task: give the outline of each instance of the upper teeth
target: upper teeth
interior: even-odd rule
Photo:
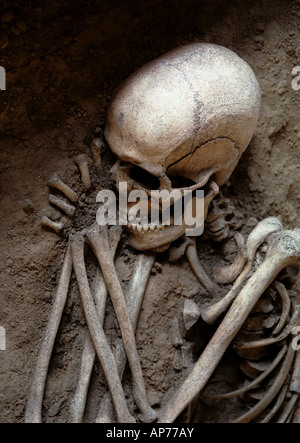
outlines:
[[[156,230],[164,230],[165,226],[163,225],[147,225],[135,224],[131,224],[129,223],[128,225],[129,229],[135,232],[137,231],[139,233],[146,233],[150,231],[152,232]]]

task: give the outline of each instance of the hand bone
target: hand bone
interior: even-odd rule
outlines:
[[[169,422],[173,422],[184,409],[204,387],[233,339],[240,329],[262,294],[274,280],[279,273],[286,267],[298,264],[300,260],[300,230],[293,231],[283,231],[273,235],[268,239],[269,247],[264,261],[261,265],[250,278],[240,292],[211,340],[195,365],[193,370],[166,406],[164,407],[159,415],[159,421],[163,423]]]
[[[56,173],[52,175],[48,181],[48,186],[56,189],[63,193],[68,199],[74,203],[76,203],[78,199],[78,196],[75,191],[74,191],[66,184],[62,181]]]
[[[73,217],[74,213],[76,209],[74,206],[67,203],[63,200],[59,198],[52,194],[49,194],[48,200],[50,201],[48,202],[56,206],[64,212],[70,217]]]
[[[75,162],[77,165],[80,171],[83,187],[87,190],[91,188],[91,180],[89,170],[89,166],[90,160],[87,155],[83,154],[79,154],[75,159]]]
[[[53,230],[57,233],[59,234],[62,230],[64,228],[64,224],[61,222],[56,222],[50,219],[46,216],[42,216],[42,223],[41,221],[42,226],[49,228]]]

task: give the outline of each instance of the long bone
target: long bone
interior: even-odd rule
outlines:
[[[70,406],[70,423],[81,423],[83,418],[90,381],[95,361],[96,354],[90,335],[88,334],[85,341],[81,362],[81,366],[76,390]],[[98,267],[92,290],[95,302],[100,324],[103,325],[108,290],[100,270]],[[117,226],[115,227],[111,227],[109,231],[109,237],[112,257],[114,258],[117,247],[119,243],[122,231],[121,227]]]
[[[84,252],[85,240],[82,232],[74,235],[70,237],[71,250],[76,278],[79,288],[85,315],[92,340],[109,388],[112,396],[117,416],[119,422],[131,423],[135,421],[128,410],[117,367],[112,351],[109,345],[100,322],[91,291],[89,285],[84,258]],[[111,251],[106,252],[111,256]]]
[[[253,230],[250,234],[247,240],[246,247],[247,262],[242,272],[235,282],[233,286],[226,296],[216,303],[203,309],[201,315],[204,321],[209,324],[213,324],[229,307],[241,289],[245,281],[249,276],[258,247],[265,242],[269,235],[281,231],[283,228],[281,223],[278,219],[271,217],[260,222]]]
[[[141,420],[145,422],[150,422],[154,421],[157,415],[148,402],[146,390],[139,358],[136,347],[134,332],[133,327],[128,312],[124,295],[111,257],[106,227],[96,225],[87,232],[87,238],[92,248],[101,268],[107,287],[111,297],[120,328],[124,345],[132,375],[133,381],[133,391],[134,397],[141,414]]]
[[[51,313],[47,325],[41,345],[33,378],[29,394],[25,415],[25,423],[42,423],[42,406],[46,380],[50,361],[55,340],[65,305],[68,293],[72,271],[72,259],[70,246],[68,246],[63,265],[61,275],[55,296]]]
[[[185,252],[189,263],[195,275],[199,281],[205,288],[210,294],[216,294],[219,290],[218,285],[211,280],[204,270],[199,260],[197,253],[195,239],[194,239],[187,243]]]
[[[132,273],[132,276],[125,294],[125,297],[129,315],[134,331],[136,330],[141,307],[144,295],[153,265],[155,258],[155,254],[138,254]],[[113,423],[113,404],[109,392],[107,392],[102,399],[99,412],[96,421],[98,423]],[[126,352],[122,343],[118,342],[114,347],[114,354],[118,367],[120,378],[122,379],[127,360]]]
[[[178,416],[193,399],[204,387],[216,368],[230,344],[246,320],[248,316],[263,293],[285,267],[299,263],[300,259],[300,230],[293,231],[283,231],[269,237],[269,247],[264,261],[251,277],[238,295],[222,322],[195,365],[191,373],[168,403],[164,406],[159,415],[159,421],[163,423],[173,422]]]

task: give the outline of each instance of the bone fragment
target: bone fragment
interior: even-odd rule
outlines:
[[[88,231],[87,236],[96,256],[100,266],[109,292],[111,297],[121,331],[123,342],[125,348],[133,379],[133,389],[134,395],[138,408],[140,409],[142,422],[150,422],[154,421],[156,417],[156,413],[151,407],[147,399],[147,395],[140,362],[136,347],[134,332],[127,308],[125,299],[111,256],[106,227],[95,225],[94,228]]]
[[[59,198],[52,194],[49,194],[49,195],[48,199],[50,203],[56,206],[68,215],[69,217],[73,217],[74,213],[76,209],[75,206],[71,205],[67,203],[63,200]]]
[[[201,315],[200,309],[196,303],[192,300],[187,299],[184,304],[183,315],[183,319],[185,328],[187,331],[191,329],[198,320]]]
[[[211,280],[206,273],[200,263],[197,253],[196,246],[194,238],[193,241],[187,245],[186,250],[186,255],[190,265],[194,273],[200,282],[210,294],[214,294],[218,293],[219,289],[218,285],[211,281]]]
[[[237,279],[233,286],[226,296],[224,297],[218,302],[202,310],[202,319],[209,324],[213,324],[217,319],[220,316],[227,310],[241,289],[246,279],[248,278],[251,271],[256,252],[259,246],[272,234],[282,230],[282,225],[278,219],[272,217],[264,220],[257,225],[249,235],[246,245],[247,253],[246,251],[247,258],[247,262],[243,271]]]
[[[141,307],[145,291],[155,259],[155,254],[139,254],[136,259],[132,274],[125,296],[131,322],[134,330],[136,330]],[[113,406],[109,392],[107,392],[102,399],[99,411],[96,421],[98,423],[113,423]],[[127,360],[126,353],[123,344],[120,342],[114,346],[114,355],[117,363],[120,376],[122,378],[125,368]]]
[[[88,190],[89,189],[91,188],[91,180],[90,176],[89,167],[90,160],[88,156],[84,154],[79,154],[75,159],[75,161],[80,171],[82,181],[84,189]]]
[[[247,259],[245,244],[243,235],[237,232],[234,237],[238,248],[238,252],[237,257],[233,264],[229,266],[214,269],[214,279],[217,283],[222,284],[226,284],[231,283],[236,280],[243,270],[246,263]]]
[[[46,216],[42,216],[42,218],[41,222],[42,226],[49,228],[55,231],[55,232],[59,234],[62,230],[64,228],[64,224],[61,222],[56,222],[50,219]]]
[[[48,182],[48,186],[52,188],[56,189],[63,193],[68,199],[74,203],[76,203],[78,199],[78,196],[75,191],[74,191],[66,184],[62,181],[56,173],[55,173],[49,178]]]
[[[211,340],[195,365],[191,373],[168,403],[164,407],[159,415],[159,422],[164,423],[168,423],[173,422],[198,393],[202,390],[211,376],[231,342],[242,326],[255,305],[263,293],[285,267],[299,263],[300,255],[300,230],[293,231],[283,231],[270,237],[269,248],[266,254],[265,260],[247,282],[237,297]],[[289,360],[294,350],[289,350],[288,358]]]
[[[77,281],[88,326],[93,343],[113,399],[118,421],[122,423],[132,423],[136,421],[130,414],[128,410],[120,378],[119,377],[117,365],[112,352],[101,325],[90,288],[86,272],[84,257],[84,238],[82,234],[75,234],[70,240],[74,269]],[[111,255],[110,251],[106,252]]]
[[[102,151],[104,147],[104,142],[102,138],[97,137],[92,140],[91,149],[93,160],[94,166],[98,174],[100,174],[102,171],[102,164],[101,157]]]
[[[29,394],[25,415],[25,423],[42,423],[42,405],[46,379],[51,356],[55,340],[67,298],[72,270],[72,260],[70,246],[68,246],[63,265],[59,284],[55,296],[51,313],[49,318],[44,336],[39,352],[35,370]]]
[[[76,390],[70,406],[70,423],[82,423],[86,403],[89,386],[96,355],[92,341],[89,334],[88,334],[85,341],[81,362],[81,366]],[[98,315],[100,324],[103,325],[107,296],[107,288],[99,267],[97,270],[96,276],[92,290]],[[109,235],[112,256],[114,257],[121,235],[122,229],[118,226],[110,228]]]

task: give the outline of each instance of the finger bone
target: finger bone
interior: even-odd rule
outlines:
[[[100,174],[102,170],[102,164],[101,157],[102,151],[105,145],[103,139],[99,137],[92,139],[91,149],[93,160],[94,165],[97,172]]]
[[[42,216],[41,223],[42,221],[42,226],[49,228],[55,231],[55,232],[59,234],[62,230],[64,228],[64,224],[61,222],[56,222],[50,219],[46,216]]]
[[[49,202],[57,207],[67,214],[69,217],[73,217],[74,214],[76,209],[75,206],[71,205],[67,203],[63,200],[59,198],[52,194],[50,194],[48,198]]]
[[[162,423],[169,423],[174,421],[183,410],[204,387],[214,371],[228,347],[242,326],[255,305],[263,293],[285,267],[299,263],[300,257],[300,230],[293,231],[283,231],[278,234],[273,234],[265,260],[248,281],[237,297],[211,340],[195,365],[193,370],[175,394],[163,409],[159,415],[159,421]],[[289,349],[289,357],[293,351]]]
[[[82,182],[85,189],[87,190],[91,188],[91,180],[90,176],[89,167],[90,160],[88,156],[84,154],[79,154],[75,159],[75,161],[80,171]]]
[[[48,186],[56,189],[63,193],[68,199],[74,203],[76,203],[78,199],[78,196],[75,191],[74,191],[66,184],[62,181],[56,173],[52,175],[48,181]]]

